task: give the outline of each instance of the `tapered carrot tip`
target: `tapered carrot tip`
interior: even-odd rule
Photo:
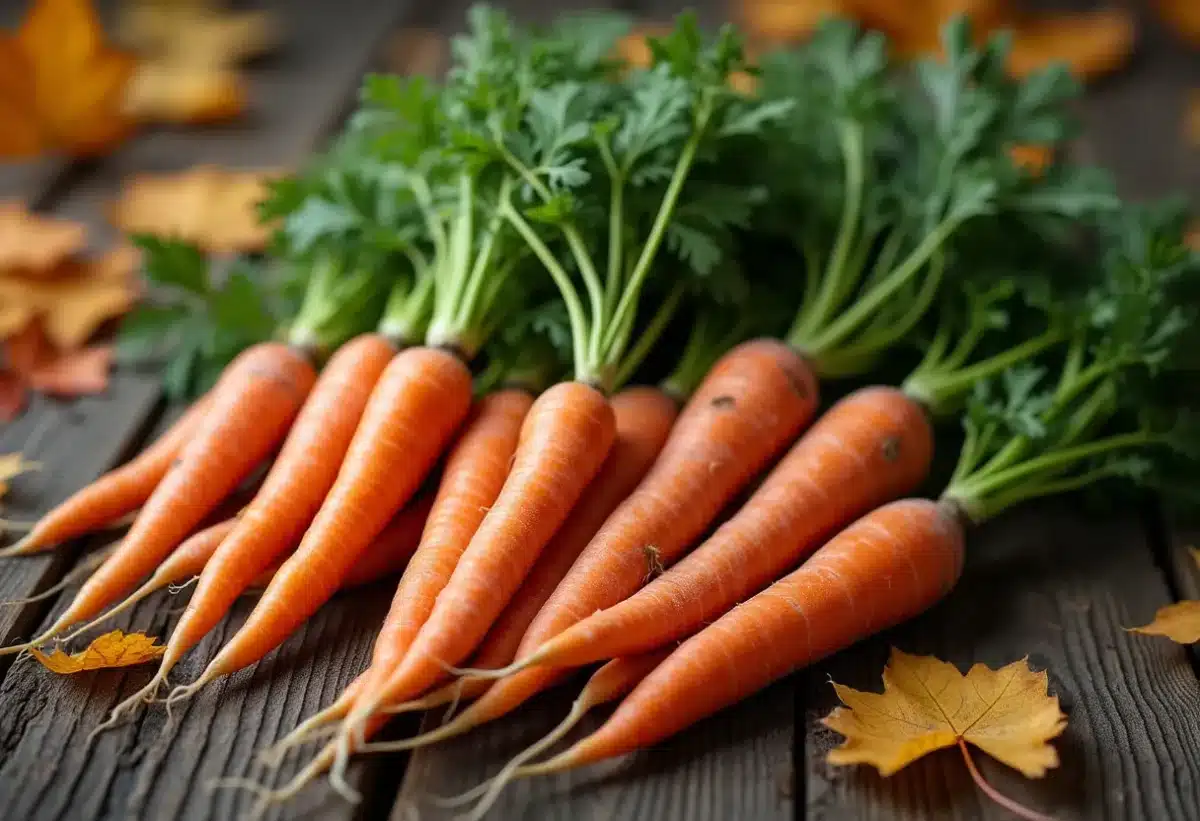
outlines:
[[[35,542],[31,532],[13,544],[0,550],[0,558],[6,558],[32,554],[41,551],[43,548]],[[0,521],[0,531],[7,529],[17,529],[17,524],[4,521]]]

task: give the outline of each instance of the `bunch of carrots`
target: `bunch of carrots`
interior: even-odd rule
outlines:
[[[53,509],[4,555],[35,554],[132,515],[132,526],[46,631],[7,653],[82,634],[158,589],[199,577],[154,677],[114,712],[106,727],[158,695],[175,666],[208,635],[249,587],[265,588],[251,614],[195,680],[168,693],[168,705],[265,657],[340,589],[402,572],[368,666],[339,697],[270,753],[322,736],[328,741],[291,784],[260,790],[264,801],[282,800],[324,772],[346,796],[345,764],[354,753],[430,745],[505,715],[578,668],[600,663],[561,726],[468,796],[479,818],[511,779],[575,767],[651,745],[799,668],[931,607],[959,579],[968,531],[1018,502],[1090,486],[1110,494],[1130,485],[1183,487],[1195,469],[1200,439],[1176,390],[1198,317],[1185,296],[1200,282],[1200,257],[1185,244],[1186,208],[1173,203],[1133,208],[1116,199],[1106,174],[1062,161],[1076,88],[1064,70],[1012,80],[1001,38],[976,47],[963,19],[945,28],[942,60],[918,64],[914,82],[900,78],[881,37],[832,20],[806,45],[750,65],[732,28],[708,39],[686,15],[665,36],[648,38],[651,65],[633,69],[612,58],[625,21],[604,14],[567,18],[546,29],[521,29],[495,10],[475,7],[444,82],[371,76],[344,134],[300,176],[278,182],[263,212],[283,224],[263,265],[300,287],[269,338],[245,336],[217,380],[152,447]],[[392,714],[469,700],[455,718],[423,736],[386,743],[371,740]],[[963,431],[955,473],[934,500],[915,495],[928,483],[939,426],[959,420]],[[589,708],[620,702],[597,732],[538,762]],[[166,279],[187,250],[161,239],[145,243],[151,267]],[[212,522],[263,462],[271,467],[233,517]],[[1021,165],[1014,147],[1044,145],[1055,159],[1036,169]],[[878,379],[821,409],[821,386]],[[728,82],[747,70],[761,75],[752,95]]]

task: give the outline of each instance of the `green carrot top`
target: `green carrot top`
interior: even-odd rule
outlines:
[[[764,60],[762,86],[765,98],[797,101],[783,129],[773,133],[778,145],[761,171],[776,181],[766,229],[792,237],[801,252],[806,279],[805,296],[787,339],[808,355],[819,373],[830,376],[860,375],[872,368],[887,350],[908,338],[946,287],[952,288],[982,260],[974,235],[1006,221],[1034,223],[1044,232],[1059,230],[1064,222],[1116,205],[1104,176],[1057,161],[1039,173],[1021,167],[1010,154],[1014,146],[1032,143],[1055,149],[1074,133],[1068,107],[1078,89],[1065,70],[1051,69],[1017,82],[1005,71],[1008,38],[998,36],[974,48],[966,21],[957,18],[943,29],[944,61],[919,61],[911,78],[898,78],[879,34],[862,34],[844,20],[825,23],[810,43],[796,51],[773,55]]]
[[[1061,312],[1068,319],[1061,340],[1048,354],[1027,356],[1009,364],[998,376],[976,383],[964,417],[965,439],[956,470],[942,497],[954,501],[973,521],[982,521],[1023,500],[1078,489],[1106,479],[1123,479],[1174,493],[1194,493],[1200,448],[1200,427],[1186,403],[1194,379],[1199,311],[1195,297],[1200,281],[1200,255],[1185,244],[1186,210],[1177,204],[1128,207],[1109,220],[1101,232],[1101,251],[1091,285]]]

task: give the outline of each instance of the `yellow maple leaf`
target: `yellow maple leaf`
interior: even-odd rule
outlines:
[[[1193,0],[1156,0],[1155,5],[1160,15],[1177,34],[1194,44],[1200,47],[1200,5]]]
[[[968,743],[1033,779],[1059,764],[1057,752],[1048,742],[1062,733],[1067,724],[1057,698],[1049,695],[1047,672],[1033,672],[1024,659],[995,670],[976,663],[965,676],[954,666],[933,657],[909,655],[894,648],[883,673],[884,693],[863,692],[835,683],[836,692],[845,706],[836,708],[822,722],[847,738],[827,756],[831,764],[868,764],[876,767],[883,776],[891,775],[931,751],[957,745],[964,749]]]
[[[16,453],[0,454],[0,499],[4,496],[8,489],[10,480],[24,473],[40,468],[40,463],[26,461],[20,452]]]
[[[206,3],[139,0],[124,4],[119,26],[123,40],[138,50],[144,58],[131,84],[125,101],[126,111],[142,120],[186,124],[212,123],[233,119],[246,109],[249,97],[247,83],[236,69],[237,65],[270,50],[278,40],[275,14],[262,11],[228,11]]]
[[[57,647],[49,656],[34,648],[30,653],[46,668],[58,674],[71,674],[89,670],[132,666],[162,657],[166,649],[165,645],[157,644],[155,638],[139,633],[125,633],[119,629],[95,638],[83,651],[69,655]]]
[[[26,156],[48,148],[86,157],[102,153],[129,135],[134,123],[122,110],[124,90],[137,64],[131,56],[112,48],[106,43],[95,11],[89,0],[35,0],[15,35],[0,41],[0,110],[6,113],[4,130],[14,130],[0,139],[0,152],[8,156]]]
[[[138,251],[128,246],[122,246],[94,260],[72,260],[58,265],[51,276],[32,278],[13,272],[0,272],[0,331],[0,338],[12,336],[36,319],[40,319],[47,335],[57,348],[68,351],[77,349],[87,341],[102,323],[127,311],[137,298],[138,290],[134,275],[139,258]]]
[[[246,252],[262,250],[270,238],[272,226],[261,224],[256,208],[266,195],[268,182],[275,172],[253,171],[234,171],[211,166],[200,166],[177,174],[154,175],[144,174],[135,176],[124,185],[120,198],[111,208],[110,217],[115,226],[126,233],[145,233],[186,240],[209,252]]]
[[[1152,622],[1140,627],[1130,628],[1130,632],[1134,632],[1147,635],[1163,636],[1179,644],[1191,644],[1200,641],[1200,601],[1186,600],[1159,608]],[[1200,566],[1200,549],[1192,546],[1187,549],[1199,568]]]
[[[71,220],[49,218],[31,213],[24,204],[16,201],[0,201],[0,271],[20,269],[33,274],[45,272],[84,250],[87,243],[87,230],[85,225]]]

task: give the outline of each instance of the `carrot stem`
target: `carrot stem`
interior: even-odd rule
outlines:
[[[985,795],[999,806],[1028,821],[1054,821],[1054,818],[1031,809],[1004,795],[986,781],[976,767],[965,740],[960,737],[957,741],[970,775],[976,784]]]

